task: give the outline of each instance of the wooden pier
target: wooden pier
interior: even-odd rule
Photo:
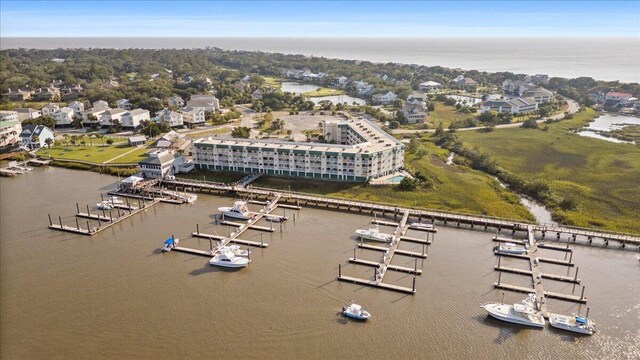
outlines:
[[[87,205],[87,213],[80,212],[78,204],[76,204],[76,222],[75,227],[63,224],[60,215],[58,218],[58,223],[53,223],[50,213],[49,216],[49,228],[56,230],[91,236],[96,234],[144,210],[157,204],[160,200],[155,200],[148,203],[143,201],[138,208],[129,207],[128,213],[125,211],[118,210],[118,215],[114,217],[110,212],[109,217],[105,215],[95,214],[91,214]],[[84,224],[79,223],[78,218],[82,218],[94,220],[98,222],[98,227],[92,227],[87,220],[86,224],[86,229],[80,226]]]
[[[415,264],[413,268],[391,264],[394,254],[402,255],[421,258],[426,258],[427,254],[424,249],[432,241],[416,238],[406,237],[405,234],[408,229],[407,223],[410,213],[408,210],[404,212],[402,219],[399,223],[382,221],[374,219],[372,223],[391,226],[396,225],[389,247],[367,244],[361,241],[358,245],[359,248],[383,252],[382,261],[378,262],[356,258],[356,252],[354,248],[354,256],[350,258],[348,262],[367,266],[374,267],[374,275],[372,280],[366,279],[361,279],[349,276],[343,276],[340,263],[339,270],[338,280],[356,283],[388,290],[398,291],[413,294],[415,293],[415,277],[414,275],[412,288],[404,287],[382,282],[388,269],[389,270],[404,272],[416,275],[422,275],[422,270],[417,266],[418,259],[415,259]],[[423,253],[399,249],[398,246],[401,240],[416,242],[423,244]]]
[[[582,294],[578,296],[546,291],[543,286],[542,279],[546,279],[574,283],[580,283],[577,270],[574,277],[543,273],[540,268],[539,264],[544,262],[558,264],[566,266],[575,266],[571,261],[543,258],[537,256],[538,248],[534,234],[535,229],[534,226],[529,226],[527,231],[528,239],[519,241],[519,242],[527,245],[528,251],[527,255],[509,254],[494,252],[498,256],[510,256],[529,260],[530,270],[525,270],[507,267],[502,267],[500,263],[500,257],[498,259],[498,264],[495,268],[496,271],[500,271],[498,281],[494,285],[496,288],[520,292],[530,293],[533,292],[536,296],[536,305],[538,309],[544,317],[548,317],[548,313],[546,298],[553,298],[568,301],[586,303],[586,297],[584,297],[584,285],[582,290]],[[518,274],[531,276],[532,280],[532,288],[524,287],[508,284],[502,284],[500,275],[502,271]],[[507,239],[496,236],[493,241],[503,241]],[[518,243],[518,239],[509,239],[514,241]]]
[[[549,233],[556,234],[558,240],[561,234],[569,234],[574,240],[578,236],[586,238],[589,244],[596,238],[603,239],[606,247],[610,241],[617,241],[621,247],[631,245],[640,247],[640,236],[633,234],[618,233],[592,229],[580,228],[558,225],[539,225],[515,220],[485,216],[464,214],[451,212],[405,208],[387,204],[363,201],[356,201],[289,191],[277,190],[255,187],[248,187],[188,179],[178,179],[171,181],[164,181],[163,185],[177,189],[196,191],[207,193],[226,194],[230,193],[245,194],[254,201],[260,198],[267,199],[277,194],[281,197],[281,203],[339,209],[361,213],[379,214],[383,216],[391,216],[395,218],[406,211],[409,211],[409,215],[419,221],[428,220],[432,223],[439,222],[449,226],[467,226],[472,229],[476,228],[486,230],[489,226],[499,231],[506,230],[526,232],[531,225],[534,231],[541,233],[543,238]]]

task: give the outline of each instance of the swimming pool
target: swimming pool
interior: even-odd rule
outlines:
[[[398,175],[393,177],[392,177],[387,180],[388,181],[392,183],[399,184],[405,177],[406,176]]]

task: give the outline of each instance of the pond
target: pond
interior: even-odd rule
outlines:
[[[640,118],[636,117],[619,115],[606,113],[595,119],[586,126],[582,131],[578,132],[578,135],[583,136],[596,138],[617,143],[631,143],[631,142],[620,140],[612,137],[608,137],[600,134],[600,132],[609,132],[609,131],[623,128],[627,125],[635,124],[640,126]]]
[[[457,103],[465,104],[471,106],[476,104],[482,102],[482,99],[469,96],[459,95],[447,95],[447,97],[453,99],[457,101]]]
[[[354,97],[347,95],[335,95],[331,96],[315,97],[308,98],[317,105],[322,101],[325,100],[331,101],[333,104],[342,103],[346,103],[350,105],[355,103],[358,105],[366,105],[366,100],[359,98]],[[298,95],[310,91],[314,91],[320,87],[320,86],[313,84],[304,84],[296,82],[283,82],[281,85],[281,90],[285,92],[290,92]]]

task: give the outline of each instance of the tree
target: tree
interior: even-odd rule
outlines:
[[[416,179],[412,179],[408,177],[404,177],[399,184],[398,187],[401,191],[410,191],[415,190],[418,186],[419,182],[420,181]]]
[[[397,129],[399,127],[400,123],[398,121],[392,120],[394,121],[389,122],[389,128],[392,129]]]
[[[529,119],[525,121],[524,121],[522,125],[520,126],[523,128],[533,129],[537,129],[540,127],[535,119]]]
[[[445,134],[443,123],[441,121],[437,123],[439,124],[438,125],[435,131],[434,135],[437,137],[439,137]]]
[[[250,136],[250,129],[247,127],[236,127],[232,130],[231,135],[232,137],[237,138],[249,138]]]
[[[113,144],[114,142],[115,141],[111,138],[108,138],[106,141],[106,142],[109,146]]]
[[[78,129],[83,127],[83,125],[82,118],[78,116],[74,115],[73,118],[73,124],[74,128]]]
[[[55,141],[51,138],[47,138],[46,140],[45,138],[45,142],[48,148],[50,149],[51,148],[51,144]]]

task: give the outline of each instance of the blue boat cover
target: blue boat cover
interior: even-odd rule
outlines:
[[[585,324],[587,323],[587,319],[582,317],[576,316],[576,318],[575,319],[577,323],[581,324]]]
[[[173,240],[172,238],[168,238],[164,243],[164,245],[171,245],[173,244]]]

